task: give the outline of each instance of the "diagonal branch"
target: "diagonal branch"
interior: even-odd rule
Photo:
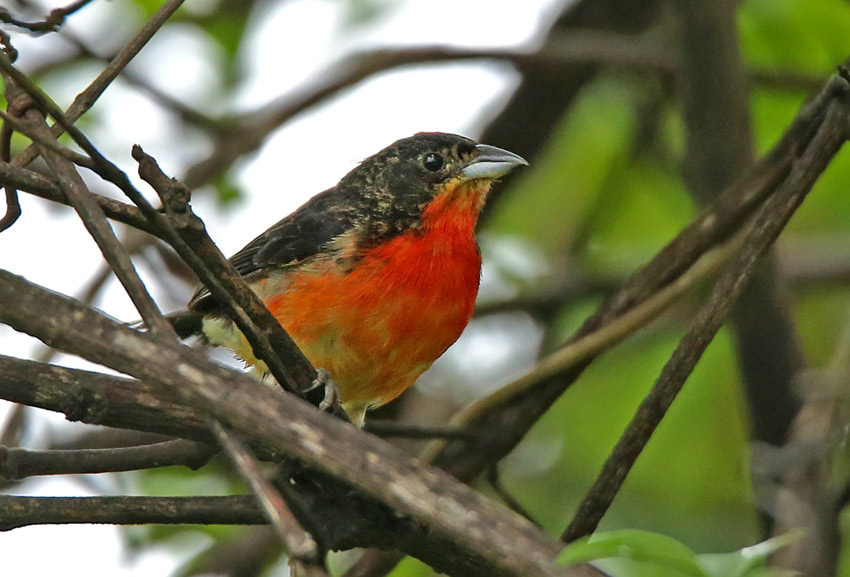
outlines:
[[[0,184],[18,189],[38,197],[65,205],[70,207],[70,202],[59,186],[56,181],[37,172],[16,166],[8,162],[0,162]],[[147,221],[138,208],[111,198],[92,193],[94,198],[108,218],[128,225],[158,237],[156,229]]]
[[[643,402],[606,462],[596,481],[580,505],[578,512],[561,539],[570,542],[593,532],[619,490],[628,473],[716,333],[721,327],[737,298],[756,269],[760,259],[769,249],[829,163],[850,135],[850,86],[843,101],[836,101],[829,107],[825,119],[818,132],[796,161],[784,183],[766,203],[755,219],[740,253],[719,278],[711,294],[664,368],[655,385]]]
[[[204,224],[193,212],[188,202],[190,193],[186,186],[162,173],[155,160],[136,145],[132,154],[139,164],[139,174],[159,194],[169,219],[158,226],[167,236],[169,243],[192,269],[220,303],[228,309],[237,325],[246,336],[257,357],[266,362],[270,372],[284,389],[298,395],[310,389],[317,376],[316,371],[287,333],[207,234]],[[152,222],[165,221],[164,217],[146,204],[134,190],[132,198]]]
[[[182,4],[186,0],[167,0],[139,31],[118,53],[93,81],[76,97],[65,113],[66,118],[72,123],[77,120],[90,109],[107,88]],[[30,146],[21,154],[15,158],[14,164],[20,167],[25,166],[40,154],[35,146]],[[51,129],[54,136],[58,137],[64,132],[61,126],[55,125]]]
[[[56,177],[60,188],[78,213],[81,219],[149,328],[157,333],[176,336],[170,325],[164,318],[139,277],[128,254],[119,241],[99,205],[94,199],[73,164],[50,147],[38,145],[48,165]],[[13,66],[5,54],[0,53],[0,67],[7,82],[6,91],[7,98],[11,103],[31,96],[42,110],[50,108],[52,103]],[[40,139],[55,141],[41,113],[30,106],[22,115],[23,120],[31,132]]]
[[[316,541],[310,533],[304,530],[284,500],[280,493],[263,475],[255,458],[235,436],[229,432],[218,422],[214,421],[212,425],[213,432],[237,469],[249,484],[253,493],[262,507],[265,516],[270,522],[284,545],[284,550],[289,560],[292,572],[299,577],[328,577],[324,557]]]
[[[804,106],[779,143],[740,180],[728,188],[699,216],[649,262],[629,278],[615,295],[605,301],[570,340],[568,345],[595,333],[656,294],[660,289],[674,282],[709,249],[725,241],[741,227],[766,198],[770,197],[786,179],[793,165],[824,121],[827,109],[833,101],[846,101],[848,82],[840,76],[833,76],[818,95]],[[428,451],[431,461],[461,479],[469,481],[487,470],[489,466],[509,453],[551,405],[580,375],[593,360],[593,355],[577,365],[528,383],[521,380],[475,404],[455,421],[455,425],[476,428],[487,442],[473,440],[444,443]]]
[[[265,447],[265,454],[290,455],[307,467],[355,489],[358,495],[382,504],[404,521],[403,526],[428,529],[412,531],[416,538],[405,540],[406,531],[395,534],[401,548],[438,568],[471,575],[561,576],[565,572],[552,563],[561,546],[513,513],[497,508],[487,499],[438,470],[424,468],[408,456],[385,443],[249,377],[211,362],[200,352],[128,329],[69,299],[37,287],[9,273],[0,271],[0,302],[14,296],[17,307],[0,307],[0,320],[40,339],[49,345],[145,380],[155,395],[194,408],[223,423],[251,445]],[[40,311],[51,310],[52,315],[40,315]]]

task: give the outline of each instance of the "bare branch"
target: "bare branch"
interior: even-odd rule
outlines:
[[[103,473],[182,465],[197,470],[219,451],[215,447],[181,439],[148,445],[103,449],[49,450],[33,450],[0,446],[0,477],[4,477],[8,480],[19,480],[30,476]]]
[[[65,114],[68,122],[73,123],[89,110],[100,96],[106,89],[141,50],[153,36],[182,4],[185,0],[167,0],[162,6],[139,31],[121,50],[110,63],[87,88],[75,98]],[[31,146],[14,160],[16,166],[26,166],[39,154],[35,147]],[[62,126],[56,125],[50,129],[57,138],[63,131]]]
[[[0,162],[0,184],[12,187],[44,199],[70,206],[70,202],[56,182],[35,171],[28,170],[6,162]],[[144,231],[155,236],[159,235],[152,225],[136,207],[98,194],[93,194],[94,199],[109,218]]]
[[[176,241],[169,238],[170,244],[190,266],[218,301],[230,311],[237,325],[249,341],[256,356],[264,361],[280,385],[294,394],[301,395],[310,388],[317,375],[314,368],[274,317],[209,237],[202,222],[193,212],[188,202],[190,192],[182,183],[165,175],[152,157],[146,154],[139,146],[134,146],[132,155],[139,163],[139,174],[160,195],[171,225],[177,237]]]
[[[468,439],[476,437],[477,433],[472,430],[450,427],[428,426],[421,426],[399,423],[388,421],[370,421],[365,427],[368,432],[382,438],[430,439],[440,438],[449,439]]]
[[[270,482],[265,479],[259,468],[258,462],[242,444],[218,422],[214,420],[212,427],[214,433],[236,468],[247,481],[260,504],[266,517],[271,523],[284,545],[286,554],[296,575],[313,575],[327,577],[324,559],[314,538],[303,529],[279,493]]]
[[[243,525],[262,524],[266,522],[252,495],[201,497],[36,497],[0,495],[0,532],[28,526],[47,524],[80,524],[103,523],[122,525],[153,524],[234,524]]]
[[[6,210],[4,216],[0,220],[0,232],[5,231],[13,225],[21,215],[21,209],[17,191],[18,190],[8,184],[4,185],[6,204]]]
[[[788,176],[773,196],[769,198],[755,219],[740,253],[723,273],[715,286],[709,299],[699,312],[687,334],[683,337],[650,393],[644,400],[580,506],[577,514],[561,538],[569,542],[593,532],[613,500],[631,468],[708,345],[723,323],[732,306],[756,267],[760,259],[774,242],[830,161],[850,136],[850,85],[845,85],[844,98],[833,100],[817,133],[795,161]]]
[[[93,0],[77,0],[64,7],[54,9],[50,13],[44,20],[40,21],[28,22],[14,18],[6,8],[0,6],[0,22],[12,25],[40,35],[43,34],[57,31],[62,25],[67,17],[90,3]]]
[[[385,443],[249,377],[211,362],[201,352],[120,326],[80,304],[40,288],[6,272],[0,271],[0,302],[14,295],[17,307],[0,307],[0,320],[53,346],[147,381],[155,395],[193,407],[222,422],[250,444],[265,446],[264,452],[290,455],[309,468],[340,480],[366,498],[382,503],[408,526],[427,528],[427,538],[418,530],[410,540],[403,539],[407,531],[395,532],[401,548],[439,568],[454,566],[471,575],[563,576],[565,570],[555,567],[552,562],[561,546],[519,517],[492,504],[477,493],[438,470],[424,468],[413,459]],[[311,506],[321,506],[321,499],[311,502]],[[40,311],[51,310],[49,318]]]
[[[126,291],[149,328],[157,333],[176,336],[169,323],[165,320],[136,272],[129,256],[115,235],[104,214],[73,165],[52,149],[39,145],[42,155],[57,178],[58,184],[72,204]],[[58,122],[63,123],[61,110],[21,73],[12,64],[4,54],[0,53],[0,66],[7,81],[6,92],[8,101],[29,97],[43,110],[52,115]],[[32,133],[46,140],[54,139],[41,114],[33,108],[28,108],[22,117]],[[100,154],[90,144],[84,148],[96,163]],[[79,132],[74,129],[75,140],[88,142]],[[69,124],[66,128],[75,128]],[[24,97],[21,91],[27,92]]]

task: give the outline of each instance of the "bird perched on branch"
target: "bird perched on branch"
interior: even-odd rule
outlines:
[[[471,318],[480,280],[481,259],[474,228],[493,181],[527,162],[515,154],[456,135],[441,133],[420,133],[394,143],[365,160],[340,180],[337,185],[315,196],[291,214],[267,230],[230,259],[233,265],[258,295],[314,366],[327,370],[336,383],[342,406],[354,423],[361,427],[366,410],[389,402],[410,386],[459,336]],[[210,345],[228,347],[257,372],[267,372],[264,363],[256,359],[244,336],[207,291],[199,290],[188,304],[188,311],[171,317],[182,339],[198,333]]]

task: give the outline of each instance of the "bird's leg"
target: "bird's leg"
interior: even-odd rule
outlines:
[[[303,392],[308,400],[322,410],[350,422],[355,422],[343,406],[337,385],[328,370],[318,368],[316,377],[311,384],[310,388]],[[317,393],[320,388],[323,392],[320,399]]]
[[[324,387],[324,396],[322,400],[319,404],[319,410],[327,412],[333,412],[339,407],[341,407],[341,400],[336,382],[333,379],[329,371],[322,368],[318,368],[316,377],[313,381],[310,390],[313,390],[320,387]]]

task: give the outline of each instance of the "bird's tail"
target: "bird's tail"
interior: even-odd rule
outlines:
[[[203,334],[203,315],[199,313],[191,311],[178,311],[180,312],[170,313],[164,316],[172,325],[180,339],[186,339],[192,336]]]
[[[181,340],[189,338],[193,336],[203,334],[203,315],[195,312],[186,310],[172,313],[164,315],[166,319],[170,323]],[[147,329],[141,319],[124,324],[127,326],[134,329],[143,331]]]

